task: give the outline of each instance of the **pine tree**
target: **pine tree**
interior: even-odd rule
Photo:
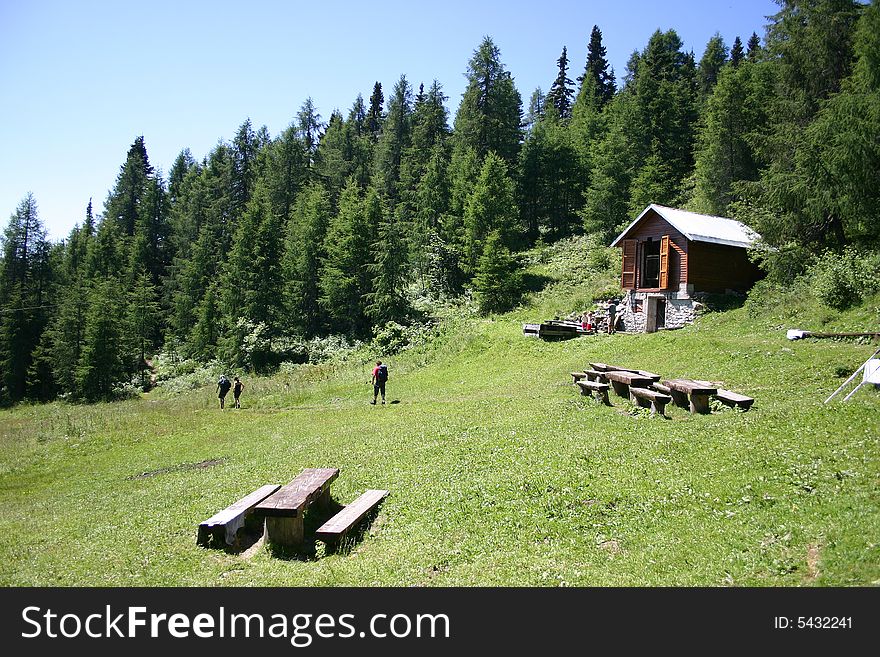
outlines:
[[[557,77],[552,84],[545,100],[545,107],[549,108],[552,107],[555,111],[555,116],[562,120],[568,120],[571,116],[571,110],[574,98],[573,81],[567,77],[568,65],[567,48],[563,47],[562,53],[560,57],[557,61],[558,71]]]
[[[531,95],[528,108],[524,118],[524,124],[523,126],[526,137],[530,134],[534,127],[545,115],[545,111],[546,97],[541,88],[537,87]]]
[[[505,161],[509,167],[515,166],[521,141],[522,101],[511,76],[500,60],[500,51],[491,38],[486,36],[469,61],[466,75],[468,83],[455,118],[454,131],[456,142],[464,148],[473,148],[481,161],[489,151],[493,151]]]
[[[741,39],[737,36],[734,41],[730,53],[730,62],[733,67],[738,67],[744,60],[745,56]]]
[[[476,273],[478,261],[483,252],[485,241],[489,234],[495,231],[499,233],[505,244],[512,244],[520,236],[516,226],[517,216],[514,195],[513,183],[509,177],[507,166],[501,158],[490,151],[487,155],[472,193],[468,199],[465,215],[467,261],[467,271],[472,275]]]
[[[311,97],[308,97],[301,107],[297,114],[296,121],[297,134],[304,144],[307,157],[307,168],[309,172],[309,181],[314,178],[313,172],[316,164],[316,158],[321,132],[325,127]]]
[[[231,198],[235,218],[241,216],[251,196],[258,173],[258,157],[261,149],[264,145],[253,128],[249,117],[239,128],[232,143],[231,153],[232,157],[231,178],[232,185]]]
[[[246,210],[237,228],[228,258],[223,269],[223,280],[228,282],[223,288],[221,295],[221,310],[225,326],[235,326],[239,318],[244,318],[255,324],[265,324],[269,336],[275,337],[282,333],[281,319],[283,312],[282,302],[278,292],[282,287],[281,263],[283,250],[283,228],[285,224],[280,216],[273,212],[265,185],[258,180]],[[242,345],[233,345],[236,350]]]
[[[760,39],[757,34],[753,32],[747,43],[747,58],[749,62],[756,62],[762,53],[762,48],[760,43]]]
[[[645,200],[666,205],[678,205],[683,199],[683,181],[691,174],[693,167],[693,150],[696,133],[697,113],[696,71],[693,56],[682,51],[682,42],[674,30],[663,33],[657,30],[640,57],[632,86],[636,111],[626,131],[637,155],[637,168],[630,193],[629,213],[635,216],[646,207],[640,204]],[[658,166],[655,171],[641,169]]]
[[[474,279],[474,294],[480,310],[484,314],[505,312],[511,309],[517,301],[522,287],[522,277],[516,261],[507,248],[499,231],[493,231],[487,238],[478,264],[477,273]]]
[[[698,80],[701,96],[705,102],[717,83],[720,72],[722,68],[727,61],[728,55],[728,50],[720,34],[716,33],[709,41],[706,46],[703,56],[700,61],[698,71]]]
[[[92,283],[86,317],[83,346],[76,374],[76,387],[87,401],[108,400],[112,398],[115,387],[126,380],[128,372],[123,360],[124,348],[124,328],[123,303],[120,297],[118,281],[110,279],[97,279]]]
[[[405,294],[405,289],[408,277],[407,266],[407,251],[405,242],[401,233],[401,222],[383,208],[382,216],[378,225],[377,237],[372,249],[372,262],[369,266],[369,271],[372,277],[372,291],[365,296],[368,303],[366,311],[375,326],[382,326],[389,322],[401,323],[406,320],[410,310]]]
[[[376,81],[369,101],[370,105],[366,115],[366,129],[368,134],[374,143],[378,140],[384,120],[383,106],[384,99],[381,82]]]
[[[126,236],[132,236],[138,216],[138,209],[142,199],[147,190],[148,180],[153,174],[153,169],[149,162],[143,136],[138,136],[128,151],[126,161],[122,166],[114,187],[105,204],[104,216],[106,220],[111,220],[116,222],[122,234]]]
[[[139,375],[141,389],[146,391],[149,387],[148,367],[147,358],[159,344],[160,338],[161,312],[158,300],[158,289],[147,272],[143,271],[135,280],[128,294],[124,330],[124,334],[127,344],[129,368]]]
[[[331,210],[328,193],[319,184],[312,184],[301,193],[288,228],[283,261],[285,296],[289,326],[291,330],[314,336],[322,327],[322,315],[319,303],[320,293],[319,285],[321,264],[325,258],[323,247]]]
[[[326,256],[321,272],[321,290],[320,305],[335,328],[352,335],[363,335],[367,327],[365,308],[365,299],[370,290],[370,281],[368,266],[371,261],[371,249],[374,239],[374,227],[369,223],[359,186],[352,177],[340,196],[338,213],[331,219],[325,239],[324,249]]]
[[[756,181],[764,163],[755,147],[762,140],[769,121],[768,109],[772,101],[772,87],[766,66],[745,61],[738,66],[723,69],[713,93],[708,100],[704,114],[704,125],[700,132],[695,166],[696,190],[695,209],[714,215],[728,216],[730,204],[735,198],[734,186],[743,181]]]
[[[29,193],[20,203],[11,218],[0,241],[2,248],[2,261],[0,265],[0,402],[19,401],[27,395],[28,371],[33,362],[33,354],[39,343],[47,321],[46,302],[52,275],[49,258],[49,245],[43,225],[39,218],[36,200]]]
[[[412,90],[405,76],[401,76],[395,86],[388,104],[388,112],[385,118],[380,138],[376,148],[376,165],[374,179],[380,191],[390,204],[390,208],[394,208],[400,199],[400,186],[401,164],[404,153],[409,147],[411,140],[412,104]]]
[[[587,59],[584,73],[576,79],[580,85],[577,96],[576,104],[587,104],[601,109],[610,102],[616,91],[616,86],[613,71],[609,71],[606,48],[602,45],[602,32],[595,24],[592,29],[588,49]]]

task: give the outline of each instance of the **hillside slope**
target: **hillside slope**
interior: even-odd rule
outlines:
[[[0,585],[355,585],[359,586],[542,585],[863,585],[880,582],[880,485],[880,394],[865,389],[849,402],[823,406],[823,399],[874,351],[871,345],[828,341],[787,342],[784,330],[807,315],[778,317],[779,308],[750,313],[747,308],[709,314],[687,329],[650,335],[592,336],[552,344],[522,337],[521,323],[562,309],[581,310],[591,292],[563,280],[510,315],[453,320],[435,341],[390,358],[389,406],[371,407],[367,359],[248,382],[242,411],[218,411],[212,388],[107,405],[19,407],[0,415]],[[392,491],[365,537],[348,553],[325,555],[322,546],[300,558],[282,558],[259,546],[242,556],[195,547],[196,524],[263,483],[286,483],[305,467],[340,467],[332,493],[343,504],[370,487]],[[651,418],[617,397],[609,409],[579,395],[568,373],[596,360],[654,371],[666,377],[686,376],[717,380],[758,400],[747,414],[726,409],[699,417],[669,406],[669,419]],[[876,312],[870,304],[834,321],[858,323]]]

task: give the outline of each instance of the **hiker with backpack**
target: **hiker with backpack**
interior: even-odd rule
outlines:
[[[374,389],[374,396],[371,402],[372,406],[376,404],[378,395],[381,393],[383,406],[386,402],[385,384],[388,378],[388,372],[387,365],[384,365],[381,360],[378,360],[372,371],[372,381]]]
[[[244,388],[243,384],[237,375],[234,379],[233,391],[234,401],[234,408],[239,409],[241,408],[240,403],[240,396]]]
[[[224,409],[225,403],[225,397],[229,391],[232,385],[228,378],[227,378],[225,374],[222,374],[218,382],[217,387],[218,396],[220,405],[220,409]]]

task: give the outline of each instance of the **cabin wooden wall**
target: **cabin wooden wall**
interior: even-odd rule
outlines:
[[[691,242],[689,250],[689,278],[687,282],[694,285],[694,291],[722,292],[728,289],[747,292],[762,275],[760,269],[748,259],[747,249],[702,242]]]

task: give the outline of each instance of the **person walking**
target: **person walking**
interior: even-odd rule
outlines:
[[[234,408],[239,409],[241,408],[240,403],[240,397],[244,387],[243,384],[237,375],[234,379],[234,383],[232,388],[234,399]]]
[[[608,334],[612,334],[615,332],[616,316],[617,311],[616,302],[613,298],[609,303],[608,308]]]
[[[381,360],[377,360],[376,365],[372,371],[372,380],[374,392],[374,396],[371,402],[372,406],[376,404],[378,395],[381,393],[382,402],[383,406],[386,402],[386,396],[385,385],[388,378],[388,372],[387,365],[384,365]]]
[[[223,373],[218,381],[217,388],[218,397],[219,399],[220,409],[224,409],[225,405],[225,398],[230,389],[232,385],[228,378]]]

